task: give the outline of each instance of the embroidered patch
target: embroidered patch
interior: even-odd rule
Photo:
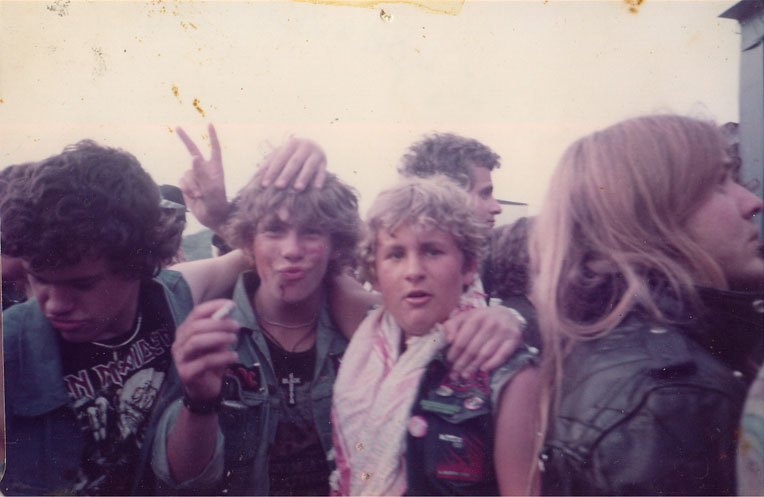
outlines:
[[[261,383],[260,376],[260,364],[256,363],[249,367],[238,363],[234,363],[226,371],[224,378],[224,383],[223,387],[224,393],[224,397],[229,397],[229,394],[239,389],[243,391],[247,391],[251,392],[256,391],[260,388]]]
[[[421,408],[426,411],[450,415],[458,412],[461,410],[461,406],[455,405],[423,399],[420,403]]]
[[[438,478],[453,480],[470,481],[476,482],[484,480],[486,463],[485,448],[479,439],[464,434],[460,436],[445,434],[439,434],[438,440],[445,445],[440,452],[440,459],[436,464],[435,471]]]

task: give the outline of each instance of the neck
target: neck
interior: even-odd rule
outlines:
[[[137,316],[139,304],[139,295],[140,285],[138,281],[125,284],[133,284],[132,294],[128,300],[123,310],[116,316],[114,320],[104,331],[98,338],[98,340],[106,340],[117,337],[132,332]]]
[[[257,315],[271,322],[277,322],[289,326],[296,326],[308,322],[317,317],[320,310],[322,298],[322,293],[318,292],[310,297],[297,302],[287,302],[277,299],[271,299],[262,292],[256,292],[253,301],[253,306]]]

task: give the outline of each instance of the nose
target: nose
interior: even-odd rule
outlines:
[[[746,219],[750,218],[757,214],[761,213],[764,208],[764,201],[756,195],[741,185],[736,185],[740,194],[740,198],[741,212]]]
[[[494,216],[498,215],[502,212],[502,208],[498,201],[495,198],[491,197],[490,212]]]
[[[289,229],[282,242],[282,253],[283,257],[291,261],[300,259],[303,255],[303,249],[301,240],[298,231],[295,229]]]
[[[57,285],[45,285],[41,288],[38,288],[35,295],[43,309],[44,314],[48,316],[62,316],[67,314],[73,310],[74,306],[74,299],[69,290]]]
[[[406,270],[405,277],[407,281],[412,282],[417,282],[421,281],[424,277],[424,272],[422,262],[419,256],[413,255],[407,258],[406,265]]]

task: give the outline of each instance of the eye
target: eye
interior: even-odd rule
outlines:
[[[262,231],[263,233],[272,235],[279,234],[283,233],[285,231],[285,227],[283,223],[273,222],[268,222],[263,226]]]
[[[324,232],[316,228],[303,228],[301,231],[303,235],[310,236],[318,237],[324,235]]]
[[[434,257],[440,255],[444,253],[443,251],[437,248],[428,248],[426,249],[425,250],[425,255],[429,257]]]
[[[385,255],[385,259],[394,260],[399,260],[403,258],[404,254],[402,250],[391,250]]]

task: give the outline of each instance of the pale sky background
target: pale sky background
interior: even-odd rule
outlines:
[[[325,147],[330,169],[359,190],[364,213],[377,191],[396,182],[396,164],[408,145],[430,131],[450,131],[479,139],[502,155],[502,167],[493,174],[498,198],[528,203],[530,214],[538,211],[550,175],[564,148],[577,137],[620,120],[645,113],[674,112],[726,122],[738,120],[739,25],[717,16],[736,2],[646,1],[632,13],[628,2],[520,1],[468,1],[449,5],[459,13],[450,15],[403,3],[383,3],[367,8],[284,1],[223,2],[173,1],[136,2],[0,1],[0,166],[43,158],[84,137],[134,153],[158,183],[176,183],[191,161],[172,129],[180,124],[206,149],[206,124],[213,121],[221,138],[229,197],[244,184],[265,152],[291,134],[312,138]]]

